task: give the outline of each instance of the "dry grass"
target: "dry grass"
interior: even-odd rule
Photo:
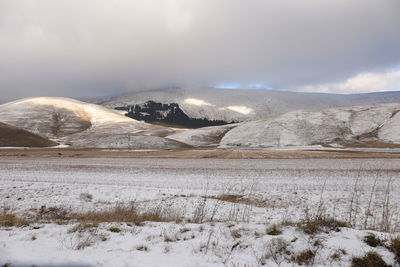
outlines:
[[[307,217],[298,223],[298,227],[302,230],[307,234],[313,235],[323,231],[327,232],[332,231],[340,231],[339,227],[348,227],[347,223],[344,222],[328,216],[316,216],[312,217]]]
[[[274,224],[272,225],[266,229],[266,234],[271,235],[278,235],[282,234],[282,229],[276,224]]]
[[[44,206],[38,210],[31,210],[37,213],[36,214],[27,219],[19,217],[15,214],[7,213],[0,214],[0,226],[8,227],[17,226],[25,226],[37,222],[49,222],[63,224],[76,221],[81,222],[75,228],[70,230],[72,232],[81,232],[97,226],[99,223],[118,222],[124,222],[139,225],[146,221],[151,222],[173,222],[178,223],[182,222],[182,219],[177,212],[169,209],[164,209],[160,207],[151,208],[141,207],[134,205],[126,206],[119,205],[106,210],[98,211],[94,211],[83,213],[77,213],[70,210],[57,207],[46,208]]]
[[[140,223],[148,221],[151,222],[174,222],[178,223],[183,220],[178,216],[173,214],[173,212],[170,212],[161,208],[150,209],[140,212],[138,208],[135,205],[127,207],[119,205],[109,210],[88,212],[83,214],[78,214],[76,219],[80,221],[87,222],[101,223],[106,222],[121,222]]]
[[[400,236],[396,236],[398,237],[391,238],[389,242],[389,246],[388,247],[391,252],[395,255],[395,259],[400,266]]]
[[[387,267],[391,266],[387,264],[386,263],[378,253],[373,251],[369,251],[365,256],[361,257],[354,257],[352,260],[351,266],[354,267]]]
[[[259,207],[266,207],[267,205],[266,201],[256,199],[252,199],[244,196],[243,195],[229,194],[222,194],[224,195],[212,196],[207,196],[207,198],[214,199],[227,202],[238,204],[242,204],[254,206]]]
[[[311,266],[313,265],[316,254],[316,252],[310,249],[307,249],[302,251],[297,255],[295,256],[293,260],[298,264],[300,265],[304,265]]]
[[[68,209],[61,207],[50,207],[42,206],[39,210],[35,211],[37,212],[36,216],[35,221],[56,221],[60,222],[69,220],[73,219],[76,215]]]
[[[372,247],[383,246],[384,246],[384,241],[382,240],[374,234],[373,233],[369,233],[364,237],[363,241],[367,244]]]
[[[29,222],[26,220],[14,214],[7,213],[4,213],[0,214],[0,226],[7,227],[20,227],[29,225]]]

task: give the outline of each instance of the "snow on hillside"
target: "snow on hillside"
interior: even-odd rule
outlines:
[[[136,92],[126,95],[105,99],[97,101],[102,105],[112,108],[124,106],[144,103],[150,100],[163,103],[177,103],[188,116],[192,118],[205,118],[213,120],[236,121],[247,121],[261,119],[300,109],[311,109],[316,110],[336,107],[340,107],[360,105],[370,105],[400,102],[400,92],[390,92],[348,95],[315,93],[305,93],[284,91],[262,90],[250,90],[203,88],[190,90],[186,89],[173,88],[168,90],[156,90]]]
[[[400,104],[388,104],[375,106],[342,108],[329,109],[320,111],[301,110],[291,112],[272,118],[256,121],[242,123],[228,132],[222,139],[220,143],[220,147],[276,147],[299,146],[324,145],[353,145],[371,143],[391,143],[398,144],[400,140],[400,121],[399,116]]]
[[[228,125],[218,126],[206,127],[190,130],[180,131],[172,135],[168,136],[168,139],[174,140],[194,146],[212,146],[218,145],[224,135],[230,130],[238,124],[230,124]]]
[[[32,98],[24,99],[0,105],[0,121],[2,122],[63,143],[78,147],[130,148],[138,148],[142,149],[147,148],[175,148],[183,146],[180,143],[162,138],[162,137],[175,132],[172,129],[156,126],[135,120],[122,115],[110,109],[98,105],[86,103],[68,98],[48,97]]]
[[[108,122],[123,122],[130,121],[133,123],[139,123],[104,107],[67,98],[49,97],[37,97],[24,99],[0,105],[0,120],[5,123],[24,129],[49,138],[57,138],[82,131],[96,125]]]

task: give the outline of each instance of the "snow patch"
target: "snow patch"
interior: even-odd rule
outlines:
[[[215,106],[209,103],[204,101],[204,100],[192,98],[188,98],[184,100],[183,103],[191,105],[200,106]]]

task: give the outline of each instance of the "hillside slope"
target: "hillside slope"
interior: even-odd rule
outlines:
[[[56,143],[42,137],[19,128],[2,123],[0,123],[0,147],[49,147],[57,145]]]
[[[241,148],[276,148],[320,145],[321,146],[334,146],[351,147],[356,146],[367,147],[388,147],[400,145],[400,104],[385,104],[381,105],[335,108],[316,111],[312,110],[302,110],[294,111],[266,119],[229,125],[203,128],[176,133],[167,137],[196,146],[218,146],[222,148],[236,147]]]
[[[257,121],[242,123],[225,134],[220,143],[221,147],[278,147],[301,146],[323,145],[346,146],[389,146],[392,144],[400,144],[400,104],[387,104],[383,105],[342,108],[337,108],[318,111],[302,110],[290,112],[276,117]]]
[[[129,118],[107,108],[98,105],[86,103],[68,98],[46,97],[32,98],[24,99],[0,105],[0,121],[64,144],[68,144],[77,147],[121,148],[138,148],[142,149],[165,148],[176,148],[184,146],[181,143],[163,138],[164,136],[174,133],[172,129],[164,127],[152,125]]]
[[[314,93],[305,93],[284,91],[264,90],[252,90],[201,88],[193,90],[174,88],[167,90],[156,90],[136,92],[130,94],[97,101],[100,104],[112,108],[131,106],[144,103],[150,100],[165,104],[175,103],[191,118],[205,118],[211,120],[222,120],[227,122],[236,121],[235,122],[256,120],[278,115],[288,112],[300,109],[308,109],[317,110],[338,107],[369,105],[400,102],[400,92],[389,92],[349,95]]]

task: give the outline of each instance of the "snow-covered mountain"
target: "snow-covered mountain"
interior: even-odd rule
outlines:
[[[24,99],[0,105],[0,122],[20,128],[30,132],[64,144],[70,144],[75,147],[100,147],[123,148],[138,148],[142,149],[151,148],[175,148],[184,146],[180,143],[162,137],[175,132],[172,129],[164,127],[152,125],[129,118],[112,110],[98,105],[86,103],[68,98],[46,97],[32,98]]]
[[[55,142],[72,145],[74,147],[152,149],[173,149],[197,146],[208,146],[249,148],[254,147],[268,147],[272,148],[283,147],[322,145],[347,146],[392,146],[400,143],[400,103],[334,108],[317,110],[307,109],[297,110],[258,120],[218,126],[200,128],[194,130],[178,131],[171,128],[154,125],[129,118],[105,107],[66,98],[41,97],[24,99],[0,105],[0,122],[16,127],[12,130],[24,130]],[[379,98],[374,98],[384,101],[383,95],[378,94]],[[364,101],[372,101],[368,96]]]
[[[369,105],[400,102],[400,92],[390,92],[348,95],[316,93],[305,93],[284,91],[262,90],[250,90],[203,88],[194,90],[175,88],[164,90],[155,90],[136,92],[130,94],[97,101],[97,103],[110,108],[118,108],[142,104],[150,100],[164,104],[177,103],[182,110],[191,118],[205,118],[211,120],[223,120],[227,122],[236,121],[236,122],[245,121],[258,120],[296,110],[303,109],[308,109],[317,110],[338,107]]]
[[[370,146],[374,147],[389,146],[400,143],[400,103],[369,106],[361,106],[341,108],[335,108],[317,111],[309,110],[298,110],[281,115],[257,121],[245,122],[227,126],[218,126],[199,129],[173,134],[169,138],[196,146],[213,145],[217,144],[221,147],[239,147],[243,148],[256,147],[268,147],[273,148],[299,146],[325,145],[344,146]]]

